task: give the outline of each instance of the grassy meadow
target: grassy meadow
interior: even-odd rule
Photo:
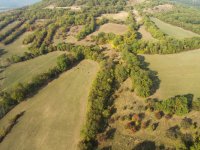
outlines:
[[[196,34],[196,33],[189,31],[179,27],[166,23],[156,18],[152,17],[151,19],[158,27],[161,31],[169,35],[170,36],[172,36],[179,39],[189,38],[193,37],[200,36],[200,35]]]
[[[83,126],[85,116],[86,112],[86,108],[88,95],[93,81],[99,68],[98,64],[96,62],[88,60],[84,60],[75,67],[68,71],[62,74],[59,78],[54,80],[41,90],[40,90],[38,94],[24,102],[18,105],[12,110],[2,119],[0,121],[0,128],[1,128],[7,125],[10,119],[11,119],[17,114],[25,110],[25,115],[21,117],[19,121],[12,130],[6,137],[2,143],[0,143],[0,149],[11,150],[20,150],[24,149],[33,150],[39,149],[46,150],[59,150],[70,149],[68,150],[76,149],[77,144],[80,139],[80,132]]]
[[[30,81],[30,79],[36,75],[44,72],[56,65],[56,61],[58,56],[62,54],[63,52],[58,51],[56,52],[48,53],[48,54],[40,56],[34,59],[29,60],[27,61],[14,64],[8,67],[1,73],[0,72],[1,82],[1,89],[5,90],[10,88],[19,82],[26,82]]]
[[[200,85],[200,77],[199,79],[200,73],[200,66],[199,68],[200,61],[199,56],[200,58],[200,50],[192,50],[194,51],[190,51],[177,54],[161,55],[144,55],[145,59],[145,61],[149,63],[149,65],[150,69],[158,72],[159,79],[161,80],[160,85],[160,87],[154,96],[160,98],[166,98],[174,96],[180,94],[194,94],[194,97],[200,97],[200,91],[199,93]]]

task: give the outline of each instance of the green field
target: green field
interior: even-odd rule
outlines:
[[[68,150],[76,149],[76,146],[80,139],[80,131],[82,127],[84,120],[86,109],[87,99],[92,82],[95,78],[97,72],[99,68],[97,63],[89,60],[84,60],[74,68],[64,73],[57,79],[51,82],[36,95],[28,100],[22,103],[17,106],[7,114],[4,118],[0,120],[0,127],[6,126],[11,118],[15,115],[25,110],[25,114],[20,118],[18,122],[0,145],[0,150],[65,150],[70,149]]]
[[[26,82],[30,81],[30,79],[36,75],[44,72],[56,65],[56,60],[59,55],[63,53],[64,52],[57,51],[59,52],[53,52],[46,55],[40,56],[34,59],[33,59],[23,62],[15,64],[12,65],[7,68],[1,73],[0,72],[1,84],[1,89],[7,89],[13,86],[19,82]]]
[[[169,36],[173,36],[173,37],[181,39],[194,37],[199,36],[200,36],[200,35],[199,35],[195,33],[184,29],[170,24],[164,22],[156,18],[154,18],[152,17],[151,19],[158,27],[161,31],[169,35]]]
[[[199,68],[200,60],[200,50],[193,50],[195,51],[191,51],[180,53],[181,54],[160,55],[144,55],[145,57],[145,61],[149,63],[150,63],[150,69],[151,69],[158,72],[159,79],[161,80],[160,87],[159,89],[154,96],[160,98],[166,98],[174,96],[180,94],[187,94],[189,93],[194,94],[195,97],[200,97],[200,90],[199,92],[200,86],[200,66]]]

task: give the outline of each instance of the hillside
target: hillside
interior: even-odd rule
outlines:
[[[171,0],[43,0],[32,5],[0,13],[0,140],[0,149],[5,150],[74,150],[78,149],[83,150],[172,150],[180,149],[185,150],[198,150],[200,146],[200,96],[199,87],[200,63],[199,59],[200,51],[200,10],[193,5],[198,5],[198,1]],[[17,6],[22,6],[19,2],[15,1]],[[23,6],[27,4],[22,2]]]

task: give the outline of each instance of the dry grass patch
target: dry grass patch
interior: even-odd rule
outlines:
[[[143,11],[147,12],[153,14],[153,13],[166,12],[170,11],[174,9],[174,5],[170,4],[162,4],[164,5],[159,5],[152,8],[147,8],[149,9]]]
[[[150,41],[156,40],[157,39],[153,38],[151,34],[147,31],[143,25],[141,26],[140,27],[138,31],[140,34],[141,32],[142,39]]]
[[[105,24],[101,26],[100,26],[98,30],[92,34],[90,35],[98,35],[98,33],[102,32],[109,33],[113,33],[119,35],[121,35],[127,32],[128,31],[128,27],[126,25],[113,23],[108,23],[106,24]]]
[[[122,11],[121,12],[113,14],[104,14],[100,17],[98,18],[101,19],[103,17],[108,19],[112,19],[116,20],[125,21],[128,16],[128,12]]]
[[[56,79],[50,83],[38,93],[38,94],[24,102],[18,105],[5,116],[0,122],[0,127],[6,126],[11,118],[20,112],[25,111],[24,116],[19,119],[19,121],[8,135],[0,145],[0,149],[5,150],[21,150],[23,149],[34,150],[38,149],[43,150],[65,150],[67,149],[72,150],[77,149],[77,144],[80,138],[80,132],[85,119],[87,100],[90,89],[93,81],[96,75],[99,68],[98,64],[96,62],[85,60],[79,64],[75,67],[68,71],[64,73],[57,79]]]

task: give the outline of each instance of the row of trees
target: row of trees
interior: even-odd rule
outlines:
[[[7,17],[9,18],[5,18],[2,22],[1,20],[0,26],[0,30],[1,30],[9,24],[13,22],[14,22],[15,18],[13,17]]]
[[[2,41],[11,34],[15,31],[21,26],[24,24],[24,21],[21,21],[18,23],[13,27],[7,31],[3,34],[0,34],[0,41]]]
[[[105,63],[101,68],[101,70],[97,75],[97,77],[93,84],[89,97],[88,103],[89,109],[87,113],[87,117],[83,132],[83,138],[81,142],[79,144],[79,148],[83,150],[89,149],[93,149],[97,146],[97,142],[96,138],[98,133],[102,132],[107,123],[107,119],[110,117],[111,113],[110,107],[109,107],[112,103],[111,96],[113,92],[114,82],[114,75],[113,68]]]
[[[144,68],[143,64],[137,55],[129,52],[130,51],[124,50],[122,54],[123,55],[122,58],[126,64],[126,68],[127,68],[130,74],[132,80],[133,88],[135,92],[138,96],[145,97],[147,97],[151,95],[154,90],[153,89],[153,80],[152,73],[148,70],[145,68]]]

